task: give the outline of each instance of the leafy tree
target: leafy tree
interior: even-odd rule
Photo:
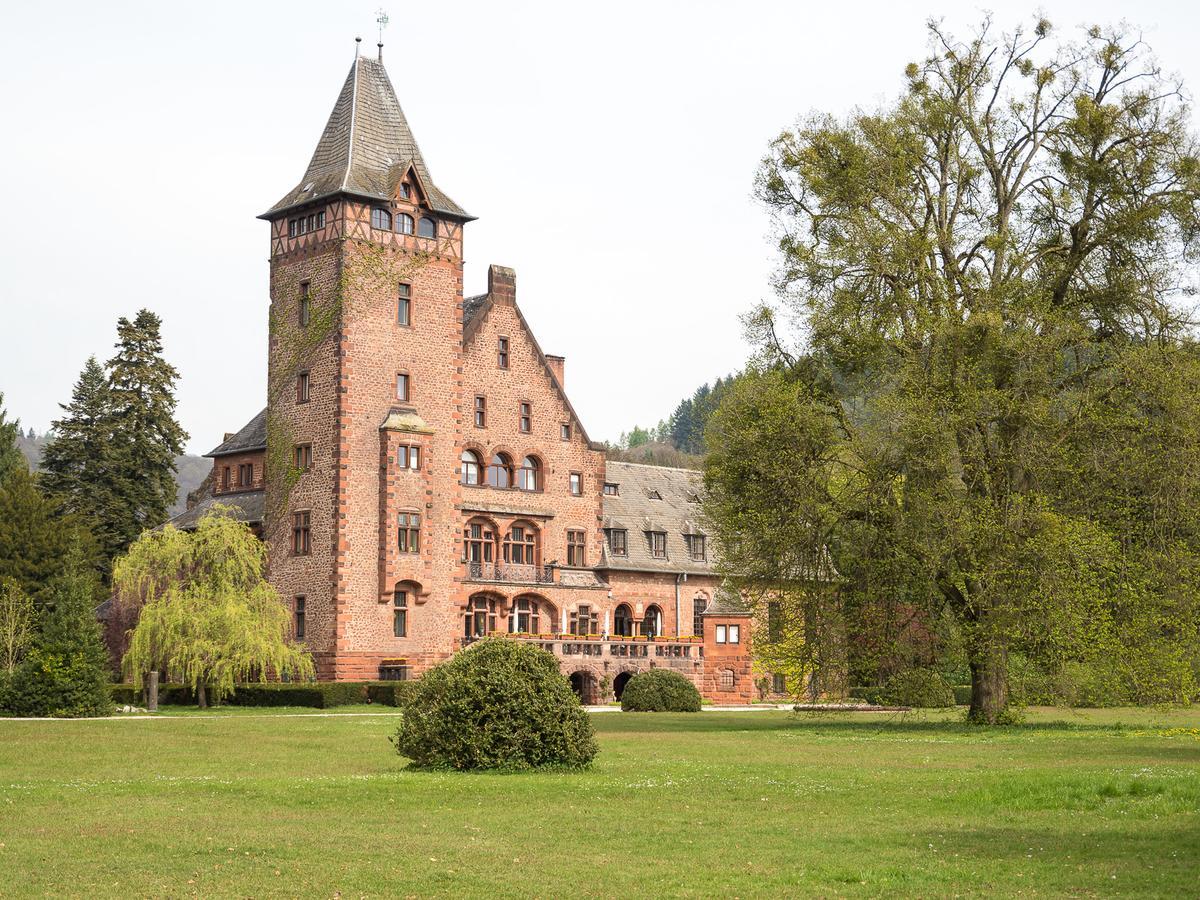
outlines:
[[[1089,30],[1078,45],[1052,42],[1047,21],[998,37],[988,21],[966,42],[931,24],[932,54],[907,70],[905,94],[885,109],[840,120],[817,115],[777,138],[759,176],[759,191],[781,226],[780,297],[804,329],[799,347],[780,332],[778,310],[763,307],[749,322],[765,364],[780,374],[755,379],[765,396],[733,398],[710,433],[719,448],[707,474],[718,537],[732,564],[756,568],[751,549],[767,555],[757,575],[786,579],[805,572],[826,546],[846,584],[833,594],[848,615],[899,599],[925,608],[930,622],[946,611],[961,634],[971,671],[973,720],[995,723],[1008,714],[1008,653],[1084,654],[1117,648],[1117,636],[1168,644],[1180,658],[1196,626],[1186,598],[1195,596],[1196,546],[1188,532],[1120,535],[1121,511],[1104,498],[1089,439],[1102,433],[1111,479],[1143,474],[1145,460],[1193,450],[1192,418],[1173,423],[1163,415],[1192,390],[1190,330],[1173,300],[1200,230],[1200,165],[1178,86],[1165,82],[1142,44],[1117,31]],[[1147,454],[1136,461],[1111,430],[1147,404],[1158,409],[1139,431]],[[1170,503],[1156,492],[1155,504],[1137,503],[1123,514],[1140,520]],[[1158,389],[1130,373],[1156,369],[1171,375]],[[1189,468],[1172,479],[1191,498],[1195,479]],[[754,453],[749,435],[777,443]],[[751,491],[740,510],[733,501],[737,487]],[[1084,492],[1070,487],[1076,475],[1092,479]],[[1173,582],[1175,589],[1156,597],[1153,586]]]
[[[127,547],[144,529],[156,527],[166,520],[168,511],[176,496],[175,458],[182,453],[187,436],[175,419],[175,385],[179,372],[162,357],[161,319],[151,311],[142,309],[132,322],[123,317],[118,320],[117,354],[107,363],[112,406],[113,436],[112,454],[114,470],[109,487],[120,499],[120,515],[110,523],[114,531],[113,542],[121,549]]]
[[[137,621],[124,660],[125,671],[138,679],[152,671],[163,671],[195,690],[201,707],[206,706],[210,691],[215,702],[234,692],[236,682],[265,676],[311,678],[314,670],[310,655],[289,640],[290,615],[274,588],[265,580],[266,545],[219,506],[202,518],[193,534],[169,526],[142,535],[113,567],[114,598],[120,621]]]
[[[98,581],[86,553],[77,545],[68,550],[62,570],[51,582],[41,616],[40,631],[31,649],[15,670],[8,688],[6,701],[18,715],[69,717],[84,717],[109,715],[113,706],[109,688],[108,659],[95,613]]]
[[[129,505],[128,491],[121,490],[128,482],[132,473],[120,471],[120,459],[115,439],[113,393],[103,370],[94,357],[90,356],[74,388],[71,403],[61,407],[66,415],[53,423],[52,438],[44,448],[41,465],[41,484],[55,499],[60,511],[77,514],[91,519],[95,526],[94,533],[103,550],[106,559],[111,559],[124,548],[132,515]]]
[[[20,433],[19,420],[8,420],[3,405],[4,394],[0,391],[0,482],[2,482],[8,473],[17,468],[26,468],[24,458],[17,444],[17,439]]]
[[[0,665],[6,672],[11,673],[29,645],[34,634],[35,609],[32,600],[22,589],[19,583],[10,578],[0,578]]]

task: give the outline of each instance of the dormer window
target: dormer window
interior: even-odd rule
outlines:
[[[392,218],[390,212],[380,208],[373,208],[371,215],[371,227],[377,230],[391,231],[392,225]]]
[[[418,228],[417,233],[419,237],[426,238],[434,238],[436,235],[436,225],[433,219],[428,217],[421,217],[418,223]]]
[[[617,483],[605,482],[603,488],[603,494],[609,496],[619,496],[619,486]]]
[[[411,195],[411,191],[410,186],[406,183],[400,183],[398,190],[398,199],[409,200]]]
[[[652,489],[647,492],[647,496],[649,500],[661,501],[662,497],[659,491]]]
[[[412,216],[404,213],[397,213],[395,221],[395,229],[398,234],[411,235],[414,233],[414,221]]]

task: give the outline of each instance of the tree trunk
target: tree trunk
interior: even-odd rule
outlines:
[[[205,684],[201,681],[197,686],[197,699],[199,708],[204,709],[208,707]]]
[[[982,724],[996,724],[1008,707],[1007,648],[994,644],[985,644],[969,650],[969,661],[972,683],[971,700],[968,715],[970,721]]]
[[[151,671],[146,675],[145,695],[147,711],[154,712],[158,711],[159,671]]]

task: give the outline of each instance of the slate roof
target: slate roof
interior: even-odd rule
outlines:
[[[420,187],[435,212],[466,220],[473,218],[434,184],[382,62],[359,56],[352,65],[303,178],[261,218],[272,218],[296,206],[341,193],[372,199],[391,200],[395,188],[410,166],[415,170]]]
[[[267,445],[267,409],[265,408],[233,435],[205,455],[210,458],[239,453],[261,450],[265,450]]]
[[[201,518],[215,506],[219,504],[230,508],[234,519],[251,525],[262,524],[265,505],[265,491],[259,490],[213,496],[209,493],[191,509],[170,519],[169,523],[182,530],[190,530],[196,528]]]
[[[701,520],[699,497],[702,486],[702,475],[698,471],[614,461],[606,462],[606,481],[618,484],[618,495],[603,495],[603,527],[627,530],[627,557],[613,556],[605,545],[603,558],[596,568],[698,574],[714,574],[712,540],[706,540],[706,561],[692,560],[684,535],[707,535]],[[666,532],[667,558],[656,558],[651,555],[647,533],[651,531]]]
[[[463,299],[463,326],[468,325],[475,317],[478,312],[484,307],[489,295],[487,293]]]

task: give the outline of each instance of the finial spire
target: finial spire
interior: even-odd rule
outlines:
[[[361,44],[362,40],[361,36],[355,37],[356,49],[356,59],[360,55],[361,49]]]
[[[378,41],[377,45],[378,51],[378,61],[382,63],[382,53],[383,43],[382,39],[383,31],[387,25],[389,20],[388,15],[382,7],[377,10],[377,16],[376,21],[378,25]]]

